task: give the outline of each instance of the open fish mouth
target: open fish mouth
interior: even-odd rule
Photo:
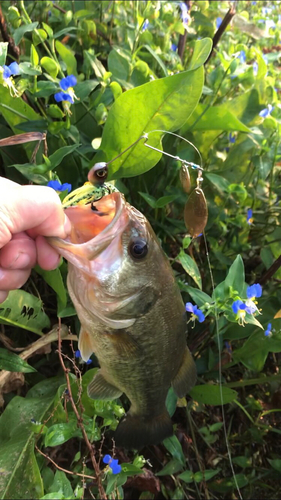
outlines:
[[[71,263],[87,272],[92,272],[93,268],[89,264],[96,259],[103,252],[108,249],[113,240],[119,235],[119,248],[121,243],[120,238],[129,221],[128,213],[126,209],[126,202],[123,195],[119,192],[113,192],[97,201],[82,205],[72,206],[64,210],[72,225],[71,233],[65,240],[54,237],[49,237],[48,242],[59,251],[59,253]],[[116,256],[116,244],[114,250]]]

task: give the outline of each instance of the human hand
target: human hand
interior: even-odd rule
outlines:
[[[22,186],[0,176],[0,299],[0,303],[5,300],[10,290],[19,288],[26,282],[30,275],[32,267],[37,263],[45,270],[52,270],[58,266],[60,257],[56,250],[48,244],[44,236],[56,236],[64,239],[70,231],[70,222],[64,213],[59,197],[55,191],[49,187],[28,185]]]

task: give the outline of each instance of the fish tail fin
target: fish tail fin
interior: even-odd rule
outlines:
[[[128,449],[134,449],[138,450],[147,445],[158,444],[164,440],[164,439],[173,435],[173,428],[171,419],[165,407],[162,413],[157,416],[152,418],[148,418],[141,415],[131,415],[130,412],[121,420],[115,432],[114,438],[117,446],[121,446]]]

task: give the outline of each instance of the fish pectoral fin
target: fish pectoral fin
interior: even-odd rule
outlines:
[[[197,376],[196,370],[196,366],[191,354],[188,348],[186,347],[182,362],[178,372],[175,377],[172,381],[172,386],[177,396],[181,398],[185,396],[195,384]]]
[[[82,327],[79,334],[78,347],[79,351],[80,349],[81,356],[84,361],[88,361],[90,357],[94,350],[92,345],[91,338],[87,331],[85,331]]]
[[[110,400],[119,398],[123,394],[118,388],[106,381],[101,372],[99,370],[88,386],[87,391],[89,397],[93,399],[106,400]]]

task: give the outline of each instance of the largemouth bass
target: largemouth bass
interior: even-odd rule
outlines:
[[[88,394],[91,398],[104,400],[118,398],[125,392],[131,404],[129,411],[119,424],[115,433],[116,445],[136,449],[149,444],[157,444],[173,433],[172,423],[165,405],[166,396],[171,385],[179,397],[185,396],[195,383],[196,377],[195,364],[186,344],[186,316],[185,307],[168,261],[149,223],[142,213],[128,203],[120,192],[114,192],[91,204],[71,206],[65,210],[72,224],[72,231],[68,239],[49,238],[50,243],[69,261],[68,289],[81,323],[81,328],[78,345],[83,359],[87,361],[93,352],[98,358],[100,369],[88,387]]]

